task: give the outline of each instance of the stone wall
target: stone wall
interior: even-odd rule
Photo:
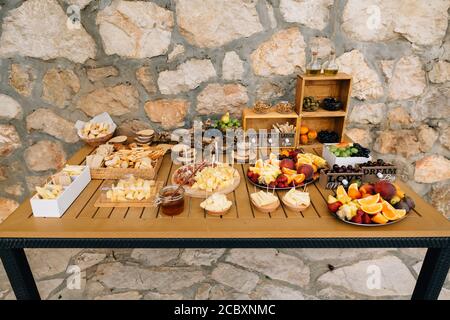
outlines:
[[[189,125],[195,116],[229,111],[238,116],[244,107],[260,99],[271,101],[286,99],[293,101],[296,73],[303,71],[310,54],[307,48],[314,43],[319,44],[321,57],[326,56],[331,46],[335,46],[341,70],[353,75],[354,83],[347,134],[353,139],[371,147],[385,158],[393,161],[402,167],[402,178],[446,215],[449,211],[450,147],[450,34],[448,30],[448,12],[450,0],[368,0],[363,2],[356,0],[162,0],[148,1],[95,0],[13,0],[1,2],[0,69],[0,220],[15,208],[33,188],[61,166],[70,155],[82,145],[73,129],[73,123],[78,119],[86,120],[99,112],[108,111],[121,126],[137,128],[149,126],[167,129]],[[81,24],[70,22],[80,10]]]

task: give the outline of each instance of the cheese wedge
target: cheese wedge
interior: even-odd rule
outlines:
[[[261,207],[273,204],[277,202],[279,198],[271,193],[260,191],[259,192],[253,193],[251,194],[251,198],[256,205],[260,207]]]

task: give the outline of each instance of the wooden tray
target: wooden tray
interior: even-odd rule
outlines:
[[[110,189],[111,185],[116,183],[118,181],[113,181],[104,181],[100,187],[102,191],[95,202],[93,207],[101,207],[112,208],[119,207],[117,208],[130,207],[156,207],[155,200],[157,198],[159,190],[164,186],[164,181],[156,181],[156,185],[154,194],[148,199],[140,201],[138,200],[121,201],[117,202],[112,201],[106,198],[106,193],[107,189]]]
[[[127,175],[133,175],[137,178],[149,179],[153,179],[156,175],[160,167],[164,157],[159,157],[156,161],[155,167],[151,169],[145,169],[123,168],[91,168],[90,171],[92,179],[101,179],[105,180],[112,179],[118,179],[122,178]]]
[[[213,192],[207,192],[203,190],[200,190],[194,189],[188,186],[183,186],[183,187],[185,191],[185,195],[188,196],[195,198],[206,198],[214,193],[218,193],[227,194],[232,192],[239,186],[240,182],[240,176],[237,170],[235,168],[234,179],[233,184],[228,187],[212,191]],[[176,184],[174,179],[175,175],[175,171],[171,178],[171,180],[172,184]]]

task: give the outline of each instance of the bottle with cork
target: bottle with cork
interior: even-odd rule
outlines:
[[[334,50],[331,50],[328,60],[324,63],[322,67],[325,75],[336,75],[338,72],[339,68],[336,62],[336,55]]]
[[[311,51],[311,55],[312,55],[311,61],[306,67],[306,74],[309,75],[320,75],[321,73],[321,64],[319,63],[318,56],[318,51],[314,49],[314,50]]]

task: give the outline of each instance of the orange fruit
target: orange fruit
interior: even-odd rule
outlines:
[[[308,136],[306,134],[302,134],[300,137],[300,140],[301,144],[308,144]]]
[[[300,134],[302,135],[306,135],[308,133],[309,129],[308,127],[302,126],[300,128]]]
[[[344,204],[349,202],[352,200],[348,195],[346,191],[342,185],[338,185],[340,186],[336,189],[336,198],[341,202]]]
[[[358,187],[357,183],[353,183],[349,186],[348,191],[348,195],[353,199],[358,199],[362,197],[362,196],[358,188]]]
[[[380,213],[377,214],[371,218],[372,221],[378,224],[386,224],[389,220]]]
[[[403,218],[406,214],[406,210],[404,209],[398,209],[396,210],[397,214],[397,219]]]
[[[313,140],[317,138],[317,131],[313,130],[309,130],[307,134],[308,138],[311,140]]]
[[[390,220],[394,220],[398,219],[396,209],[389,203],[388,202],[383,200],[382,205],[382,212],[385,217]]]
[[[374,203],[376,204],[363,205],[362,204],[360,209],[369,214],[376,214],[380,212],[383,208],[383,205],[380,203]]]
[[[363,198],[364,199],[359,199],[358,202],[361,206],[366,205],[377,204],[380,199],[380,195],[378,194],[374,194],[376,195],[370,195]]]

